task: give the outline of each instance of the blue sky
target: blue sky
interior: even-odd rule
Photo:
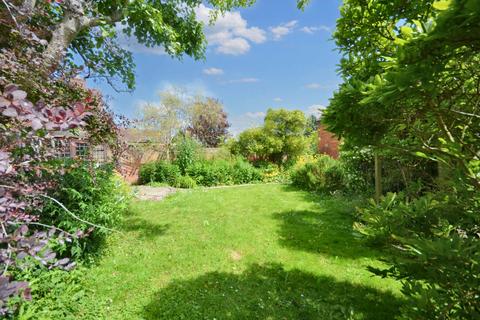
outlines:
[[[209,41],[205,61],[195,61],[187,56],[180,61],[165,55],[161,48],[149,49],[141,46],[132,39],[122,39],[123,44],[133,52],[136,65],[136,90],[131,93],[117,93],[104,84],[95,84],[107,97],[115,112],[126,116],[133,117],[139,104],[146,101],[159,102],[158,92],[173,86],[182,86],[193,92],[215,97],[222,101],[229,116],[233,134],[262,122],[265,111],[269,108],[301,109],[309,114],[321,106],[325,106],[340,81],[336,71],[340,57],[331,38],[341,0],[312,0],[303,13],[296,8],[296,0],[257,0],[256,4],[249,8],[235,11],[219,18],[215,26],[206,28],[206,34]],[[209,9],[202,5],[197,11],[198,19],[207,21]]]

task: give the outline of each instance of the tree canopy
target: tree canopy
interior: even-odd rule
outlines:
[[[478,180],[471,171],[476,162],[470,162],[480,152],[476,133],[479,129],[478,112],[478,72],[479,24],[480,4],[476,1],[437,1],[413,2],[395,1],[384,4],[365,5],[363,1],[351,0],[344,3],[335,36],[336,42],[344,56],[341,63],[341,73],[345,81],[336,93],[324,115],[324,121],[332,132],[358,145],[368,145],[428,157],[460,167],[472,180]]]
[[[417,193],[405,189],[405,194],[387,194],[383,200],[360,212],[365,234],[389,246],[396,254],[389,260],[391,267],[385,270],[371,269],[379,275],[403,280],[403,291],[409,299],[401,319],[468,319],[478,316],[478,279],[470,275],[478,274],[480,185],[480,42],[480,2],[476,0],[380,1],[344,0],[334,37],[343,56],[340,66],[343,83],[332,99],[323,119],[329,130],[342,137],[348,144],[358,148],[371,147],[389,157],[427,159],[438,163],[438,170],[449,172],[444,186],[440,180],[429,186],[418,184]]]
[[[238,140],[232,147],[234,151],[250,158],[257,158],[261,160],[267,160],[282,165],[285,161],[294,159],[305,151],[307,144],[307,139],[305,138],[306,126],[306,119],[304,113],[298,110],[291,111],[286,109],[269,109],[265,117],[263,126],[259,128],[254,128],[246,130],[240,134]]]
[[[163,1],[141,0],[130,1],[112,0],[89,1],[85,0],[10,0],[3,3],[7,6],[2,9],[2,17],[10,22],[10,27],[1,26],[0,46],[14,46],[9,35],[11,27],[22,31],[21,24],[25,24],[36,31],[38,37],[46,40],[43,55],[46,63],[51,66],[52,71],[57,69],[60,65],[83,70],[86,77],[104,79],[119,91],[118,81],[131,91],[135,86],[134,63],[131,52],[122,47],[118,40],[121,34],[132,37],[142,45],[149,47],[161,47],[172,57],[180,58],[185,55],[198,59],[203,59],[207,42],[203,33],[204,24],[197,20],[195,9],[205,1],[199,0],[167,0]],[[210,0],[206,3],[213,8],[212,23],[216,16],[236,7],[244,7],[253,4],[255,0]],[[305,6],[307,2],[303,0],[298,2],[299,7]]]
[[[219,100],[212,98],[207,98],[197,97],[194,101],[191,107],[191,118],[188,130],[190,134],[204,145],[208,147],[217,147],[222,142],[224,142],[228,134],[228,129],[230,125],[227,120],[227,114],[223,109],[223,105]]]

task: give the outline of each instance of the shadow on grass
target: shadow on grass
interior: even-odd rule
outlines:
[[[311,202],[320,202],[323,200],[342,201],[344,202],[343,207],[351,207],[353,203],[358,205],[365,201],[365,198],[368,198],[368,196],[360,196],[357,194],[348,194],[337,193],[335,196],[329,193],[318,191],[307,191],[291,184],[282,185],[282,191],[289,192],[295,192],[299,194],[305,200]]]
[[[398,311],[401,301],[389,292],[383,292],[364,286],[338,281],[331,277],[319,276],[297,270],[286,271],[278,264],[259,265],[255,264],[242,274],[212,272],[191,280],[177,280],[155,294],[155,298],[143,310],[142,318],[149,320],[164,319],[285,319],[393,319]]]
[[[285,191],[299,192],[302,197],[314,204],[311,210],[293,210],[275,213],[273,217],[281,222],[278,233],[279,237],[279,242],[282,246],[296,250],[324,254],[352,259],[364,257],[380,257],[383,255],[380,251],[367,246],[365,242],[362,238],[353,228],[353,206],[347,198],[337,197],[326,195],[305,192],[293,187],[285,186]]]
[[[143,239],[152,240],[160,236],[164,235],[171,225],[167,224],[156,224],[142,218],[136,215],[133,215],[127,218],[126,218],[121,229],[128,232],[135,232],[138,238]]]
[[[274,218],[281,221],[280,230],[278,231],[279,239],[279,243],[283,246],[291,249],[323,254],[353,259],[364,257],[381,257],[383,253],[367,246],[362,238],[357,235],[353,229],[353,222],[348,215],[342,216],[332,208],[325,208],[324,210],[314,211],[305,210],[301,211],[288,211],[274,214]]]

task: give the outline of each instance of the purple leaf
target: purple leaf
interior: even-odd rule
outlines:
[[[43,126],[42,127],[42,123],[38,118],[31,120],[31,126],[33,130],[38,130],[42,128]]]
[[[10,106],[11,102],[11,101],[1,96],[0,97],[0,108],[6,107]]]
[[[11,117],[17,117],[18,115],[18,113],[16,109],[12,107],[9,107],[5,109],[2,113],[4,116]]]
[[[22,100],[26,98],[27,97],[27,93],[25,91],[21,90],[16,90],[10,93],[11,97],[12,95],[13,100]]]

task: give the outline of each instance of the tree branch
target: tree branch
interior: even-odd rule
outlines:
[[[21,30],[19,25],[17,21],[10,8],[10,4],[8,3],[4,0],[2,0],[3,4],[6,6],[8,13],[9,11],[10,16],[14,22],[16,26],[19,31]]]
[[[36,4],[36,0],[24,0],[20,10],[21,10],[22,14],[27,16],[31,16],[34,10]]]
[[[99,225],[97,225],[88,221],[82,219],[76,215],[67,208],[61,202],[54,198],[44,194],[32,195],[29,194],[24,196],[30,197],[34,197],[39,196],[50,200],[54,202],[67,212],[70,215],[77,220],[88,225],[106,230],[115,232],[119,232],[119,231],[112,229]],[[0,185],[0,187],[16,190],[17,188],[11,186],[5,185]]]
[[[54,202],[67,212],[71,216],[79,221],[91,226],[115,232],[119,232],[119,231],[102,226],[98,225],[92,223],[82,219],[74,214],[59,201],[56,199],[47,195],[41,194],[38,195],[40,196],[50,200]]]

